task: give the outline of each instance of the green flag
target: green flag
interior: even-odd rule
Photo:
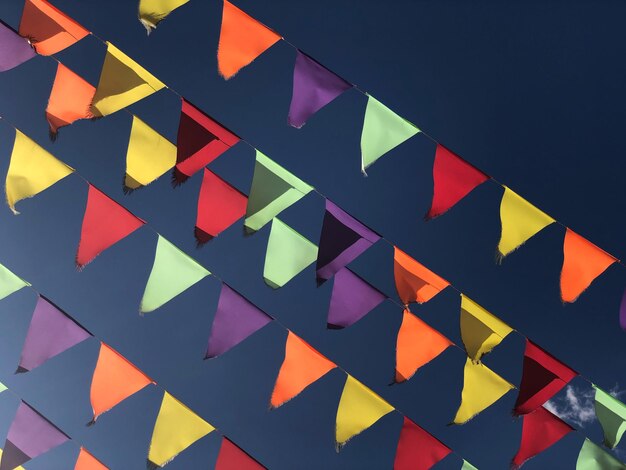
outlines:
[[[251,232],[257,231],[272,220],[277,215],[309,193],[313,188],[277,164],[262,153],[256,149],[256,161],[252,183],[249,195],[244,226]]]
[[[19,290],[24,287],[30,286],[30,284],[20,278],[5,267],[0,264],[0,300]]]
[[[154,262],[140,306],[140,313],[152,312],[211,273],[164,238],[159,235],[156,250]]]
[[[478,470],[477,467],[474,466],[468,462],[464,460],[463,461],[463,466],[462,464],[461,470]]]
[[[317,259],[318,247],[312,243],[290,227],[278,219],[274,218],[271,227],[267,248],[263,275],[266,283],[275,289],[283,286]]]
[[[411,137],[421,131],[411,123],[398,115],[370,95],[369,94],[365,114],[361,138],[362,171],[365,175],[365,170],[382,156]]]
[[[586,438],[580,451],[576,465],[576,470],[625,470],[626,466],[601,448],[588,439]]]
[[[614,448],[619,442],[626,428],[626,405],[594,385],[595,393],[595,412],[597,417],[600,422],[604,432],[604,442],[607,447]]]
[[[4,384],[0,382],[0,393],[6,391],[8,389]]]

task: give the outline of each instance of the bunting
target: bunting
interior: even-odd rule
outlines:
[[[31,59],[36,56],[36,52],[30,45],[28,41],[20,36],[12,29],[4,23],[0,21],[0,43],[2,46],[0,49],[0,72],[4,72],[14,68]]]
[[[576,470],[626,470],[626,465],[619,461],[587,438],[586,437],[579,454],[576,465]]]
[[[450,285],[447,281],[431,271],[402,251],[398,248],[394,246],[394,275],[397,293],[403,304],[407,306],[412,302],[424,303],[428,301],[444,289]]]
[[[480,362],[481,358],[487,354],[503,340],[513,329],[482,307],[461,293],[461,303],[460,326],[462,339],[466,351],[469,357],[475,362]]]
[[[231,441],[225,437],[223,437],[218,456],[214,470],[265,470],[265,467],[260,464]]]
[[[446,446],[433,436],[405,416],[398,443],[394,463],[394,470],[428,470],[452,452],[451,449]]]
[[[32,285],[20,278],[0,263],[0,300],[5,298],[21,289],[25,287],[29,287]]]
[[[140,0],[138,16],[141,23],[146,29],[148,36],[156,27],[162,21],[173,11],[188,2],[190,0]]]
[[[626,405],[594,385],[595,393],[595,413],[602,427],[604,434],[604,444],[611,449],[615,448],[620,441],[626,429]]]
[[[78,455],[74,470],[108,470],[108,468],[85,449],[81,447]]]

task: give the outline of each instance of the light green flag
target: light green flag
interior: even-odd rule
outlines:
[[[408,121],[398,115],[370,95],[369,94],[365,114],[361,138],[362,171],[365,175],[365,170],[382,156],[408,139],[420,132],[418,128]]]
[[[0,300],[19,290],[24,287],[32,285],[23,280],[16,275],[4,266],[0,264]]]
[[[461,470],[478,470],[477,467],[474,466],[468,462],[464,460],[463,461],[463,466],[462,464]]]
[[[619,442],[626,428],[626,405],[594,385],[595,393],[595,412],[597,417],[600,422],[604,432],[604,442],[607,447],[614,448]]]
[[[153,311],[181,293],[211,273],[159,234],[154,262],[145,290],[141,303],[140,312],[144,313]]]
[[[283,286],[317,259],[318,247],[293,229],[278,219],[274,218],[271,227],[267,248],[263,275],[266,283],[270,286],[275,289]]]
[[[593,442],[586,438],[580,451],[576,465],[576,470],[625,470],[626,466]]]
[[[313,188],[277,164],[262,153],[256,149],[256,161],[253,178],[248,200],[244,225],[249,233],[258,230],[271,221],[274,217],[309,193]]]
[[[7,390],[8,389],[4,384],[0,382],[0,393],[1,393]]]

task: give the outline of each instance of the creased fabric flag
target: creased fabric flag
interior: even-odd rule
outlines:
[[[288,120],[289,125],[298,128],[303,127],[309,117],[328,104],[344,92],[354,86],[337,75],[300,50],[297,50],[294,69],[292,98],[289,111]]]
[[[148,457],[148,461],[156,467],[163,467],[174,459],[178,454],[203,437],[215,430],[214,426],[205,421],[182,403],[165,391],[161,405],[155,424],[151,440]]]
[[[7,203],[14,214],[19,214],[14,205],[21,200],[32,197],[38,194],[72,173],[74,170],[59,160],[20,131],[16,129],[14,143],[5,185]]]
[[[337,366],[321,354],[302,339],[290,331],[288,331],[285,347],[285,356],[277,377],[272,394],[270,403],[272,408],[277,408],[298,395],[306,388]]]
[[[626,331],[626,289],[622,295],[622,299],[620,305],[619,320],[620,326],[622,330]]]
[[[23,466],[19,465],[21,466],[15,467],[15,469],[13,470],[25,470]],[[1,461],[3,453],[3,451],[4,450],[0,449],[0,461]]]
[[[373,425],[384,416],[395,410],[391,405],[360,382],[348,374],[346,380],[338,406],[336,418],[336,449],[338,451],[353,437],[359,434]]]
[[[155,383],[125,358],[102,341],[99,354],[93,374],[90,393],[90,398],[94,416],[90,424],[93,424],[100,415],[106,412],[127,398],[151,384]]]
[[[83,219],[79,244],[76,257],[76,265],[80,270],[103,251],[132,233],[146,223],[134,215],[125,208],[110,198],[90,184],[88,194],[87,203]]]
[[[461,399],[461,403],[452,424],[463,424],[470,420],[484,410],[490,406],[515,387],[481,363],[475,363],[468,357],[464,369],[464,381]]]
[[[165,84],[160,81],[141,66],[109,42],[107,42],[107,53],[103,65],[99,81],[91,108],[92,114],[97,117],[107,116],[124,108],[164,88]]]
[[[244,224],[247,231],[251,233],[259,230],[281,212],[299,200],[314,189],[313,188],[274,162],[258,150],[256,150],[256,160],[253,178],[248,198],[248,202]]]
[[[393,470],[428,470],[453,451],[433,436],[405,416],[398,443],[394,463]]]
[[[425,267],[414,259],[398,248],[394,246],[394,275],[397,293],[399,297],[405,306],[412,302],[423,303],[428,301],[451,284]]]
[[[233,224],[245,215],[247,200],[246,196],[217,175],[205,168],[202,183],[199,194],[195,230],[194,234],[198,244],[206,243]]]
[[[25,287],[31,286],[31,284],[25,281],[16,275],[7,268],[0,263],[0,300],[1,300],[12,294]]]
[[[370,95],[366,95],[368,99],[367,103],[361,137],[361,170],[363,174],[366,174],[365,170],[385,154],[415,135],[421,131],[417,127],[397,114]]]
[[[454,343],[412,313],[406,308],[403,313],[403,319],[397,336],[395,381],[399,383],[410,379],[419,368],[433,360]]]
[[[31,59],[37,55],[35,51],[30,45],[28,41],[20,36],[11,28],[0,20],[0,72],[4,72],[16,67],[25,62]]]
[[[564,387],[570,381],[579,374],[527,339],[524,357],[522,377],[519,392],[514,411],[514,415],[521,415],[529,413],[541,406]]]
[[[218,69],[221,76],[227,80],[233,77],[241,68],[245,67],[282,38],[276,33],[241,10],[226,0],[224,1],[222,21],[217,55]]]
[[[622,470],[626,469],[626,464],[619,461],[617,459],[587,438],[586,438],[581,448],[576,465],[576,470]]]
[[[602,427],[604,434],[604,444],[608,447],[612,449],[619,443],[626,428],[626,405],[618,400],[614,397],[594,385],[595,393],[595,413]]]
[[[357,258],[381,238],[380,236],[327,199],[325,204],[326,209],[320,237],[316,271],[318,282],[322,282],[329,279],[338,271]]]
[[[12,470],[16,467],[68,441],[69,437],[26,403],[22,401],[19,406],[9,429],[5,443],[0,464],[0,470]]]
[[[239,142],[240,138],[225,127],[187,101],[183,99],[177,137],[177,156],[176,165],[173,175],[173,185],[181,184],[223,153]]]
[[[465,460],[463,460],[463,464],[462,465],[461,470],[479,470],[475,466]]]
[[[5,391],[9,389],[4,385],[4,384],[0,382],[0,393],[4,392]]]
[[[85,449],[81,447],[75,465],[74,470],[108,470],[108,467],[106,466]]]
[[[147,185],[154,181],[175,166],[177,149],[174,145],[137,117],[133,117],[126,157],[126,171],[123,190],[127,193]]]
[[[272,318],[223,282],[217,308],[211,328],[205,359],[216,357],[224,353],[272,321]]]
[[[22,16],[19,28],[19,34],[28,39],[38,54],[45,55],[53,55],[74,44],[90,34],[88,30],[45,0],[25,0]]]
[[[433,197],[431,206],[425,218],[429,220],[442,215],[479,185],[491,178],[440,144],[437,144],[433,168],[433,178],[434,182]]]
[[[265,470],[265,467],[259,463],[228,439],[229,438],[223,437],[220,449],[214,470]]]
[[[382,293],[348,269],[343,267],[335,274],[334,279],[327,319],[327,328],[338,329],[351,326],[384,301],[387,297]]]
[[[140,21],[146,29],[148,36],[156,27],[162,21],[173,11],[188,2],[190,0],[139,0],[139,19]]]
[[[67,314],[43,296],[39,296],[32,317],[23,347],[17,372],[27,372],[41,365],[49,359],[93,336]]]
[[[478,362],[504,339],[513,329],[498,318],[476,303],[463,294],[461,294],[461,302],[460,325],[462,339],[466,351],[468,355],[473,361]]]
[[[282,287],[310,265],[317,259],[318,247],[289,226],[278,219],[274,218],[272,224],[267,247],[263,274],[266,284],[275,289]]]
[[[150,312],[160,307],[211,273],[159,234],[157,243],[154,261],[140,305],[140,313]]]
[[[563,249],[564,257],[560,280],[561,298],[563,302],[575,302],[579,296],[590,286],[592,282],[610,266],[618,260],[598,247],[568,228],[565,234]]]

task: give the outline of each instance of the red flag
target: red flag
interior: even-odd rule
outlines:
[[[405,417],[398,443],[394,464],[394,470],[427,470],[451,453],[451,450],[437,439],[409,419]]]
[[[263,466],[247,454],[224,436],[214,470],[265,470],[265,467]]]

